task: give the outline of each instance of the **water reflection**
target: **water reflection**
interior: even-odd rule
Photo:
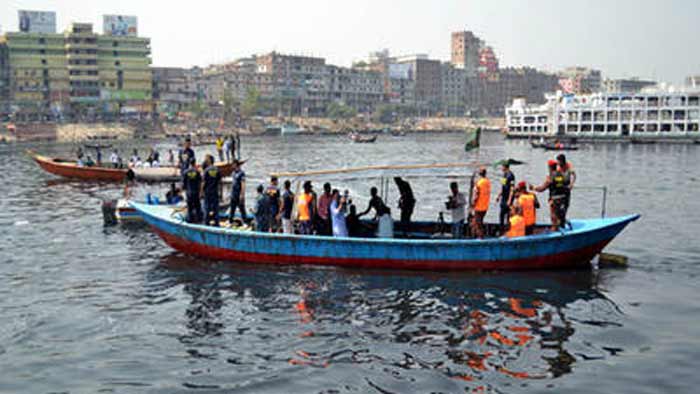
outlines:
[[[570,373],[576,361],[605,358],[605,350],[576,336],[581,325],[593,330],[621,324],[622,314],[615,304],[605,296],[606,273],[588,270],[571,272],[522,273],[421,274],[402,272],[264,267],[240,264],[206,263],[178,254],[170,254],[147,274],[146,291],[158,292],[181,288],[185,306],[183,312],[186,332],[180,339],[191,346],[206,338],[210,357],[236,360],[236,364],[257,365],[277,371],[293,366],[324,369],[337,365],[375,371],[380,368],[392,379],[417,369],[439,374],[460,384],[475,388],[483,381],[495,386],[515,380],[550,379]],[[212,351],[210,342],[213,337],[223,337],[222,346]],[[375,381],[370,385],[390,389],[391,383]],[[235,350],[225,344],[236,342]]]

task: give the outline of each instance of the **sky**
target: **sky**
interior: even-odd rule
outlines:
[[[325,57],[329,63],[345,66],[367,57],[369,52],[386,48],[396,55],[423,53],[448,62],[450,55],[450,35],[451,31],[472,30],[494,48],[502,66],[530,66],[551,71],[574,65],[598,68],[609,78],[632,77],[652,78],[664,82],[680,84],[687,75],[700,74],[700,52],[696,43],[700,33],[700,0],[509,0],[263,0],[194,1],[116,0],[3,0],[0,6],[0,25],[4,31],[18,31],[18,9],[56,11],[59,32],[73,21],[92,22],[101,33],[102,14],[137,15],[140,35],[151,38],[153,65],[184,67],[201,66],[274,50],[281,52]]]

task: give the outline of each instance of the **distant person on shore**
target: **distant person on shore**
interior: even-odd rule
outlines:
[[[220,197],[222,194],[222,177],[219,169],[214,164],[214,156],[207,154],[203,163],[202,168],[204,168],[203,195],[204,193],[205,225],[219,226],[219,205]]]
[[[395,177],[394,180],[399,190],[400,196],[398,203],[398,207],[401,213],[401,224],[405,234],[407,233],[411,220],[412,214],[413,214],[416,202],[412,189],[409,183],[400,177]]]
[[[120,168],[119,165],[120,159],[119,154],[117,149],[114,149],[110,157],[110,161],[112,165],[113,168],[116,169]]]
[[[284,185],[284,191],[282,192],[281,203],[282,203],[279,215],[277,216],[281,216],[282,226],[283,233],[288,234],[294,234],[294,228],[292,218],[292,214],[294,206],[295,197],[293,192],[291,190],[291,183],[289,180],[285,180]]]
[[[313,187],[310,181],[306,181],[303,186],[303,192],[297,196],[296,202],[297,212],[297,221],[300,235],[311,235],[313,231],[312,220],[314,216],[315,198],[313,191]]]
[[[488,211],[490,202],[491,184],[490,180],[487,177],[487,171],[485,167],[481,167],[478,172],[479,178],[477,181],[473,190],[473,200],[471,201],[472,219],[472,234],[479,239],[483,239],[485,235],[484,219]]]
[[[325,183],[323,186],[323,193],[318,198],[317,204],[316,229],[317,234],[322,235],[332,235],[332,231],[330,217],[330,205],[333,197],[330,183]]]
[[[247,223],[247,214],[245,210],[245,197],[246,175],[241,167],[242,163],[237,160],[234,160],[233,165],[232,184],[230,206],[230,214],[229,221],[232,225],[237,208],[241,214],[241,218],[244,223]]]
[[[348,231],[346,223],[345,216],[347,209],[347,202],[345,197],[341,195],[337,189],[332,190],[332,201],[330,205],[330,213],[332,225],[332,235],[335,237],[348,237]]]
[[[269,198],[265,193],[265,189],[264,185],[260,184],[257,188],[257,192],[256,203],[254,211],[253,211],[255,219],[255,225],[256,231],[261,232],[270,232],[270,228],[271,210]]]
[[[370,192],[371,198],[367,209],[358,215],[359,218],[367,214],[374,209],[375,213],[375,218],[378,222],[376,237],[381,238],[393,238],[393,220],[391,217],[391,210],[385,204],[378,194],[378,189],[375,187],[371,187]]]
[[[280,231],[280,208],[281,204],[280,199],[280,192],[278,182],[278,178],[275,176],[271,176],[270,183],[266,188],[265,192],[269,199],[271,213],[271,217],[270,226],[271,232],[276,233]]]
[[[458,184],[457,182],[451,182],[450,187],[451,195],[449,196],[445,207],[450,211],[452,219],[452,237],[455,239],[461,239],[464,235],[464,229],[466,214],[467,199],[464,194],[459,191]]]
[[[522,207],[522,213],[525,223],[526,235],[533,235],[536,223],[536,210],[540,208],[540,204],[535,194],[528,192],[526,182],[520,182],[517,186],[513,204]]]
[[[196,169],[195,164],[190,162],[189,166],[183,173],[183,182],[186,193],[187,203],[187,214],[186,221],[189,223],[202,223],[202,212],[200,196],[201,196],[202,178],[198,170]]]
[[[224,147],[224,141],[223,137],[220,135],[216,138],[215,144],[220,163],[224,161],[224,155],[223,151]]]
[[[548,165],[549,174],[542,185],[536,187],[530,184],[530,189],[540,193],[549,189],[549,200],[551,220],[551,231],[557,231],[565,225],[565,213],[564,209],[568,186],[564,174],[559,170],[557,161],[549,160]]]
[[[510,165],[506,163],[502,165],[501,189],[495,202],[500,203],[499,222],[502,233],[505,233],[508,223],[508,218],[510,213],[513,200],[513,193],[515,185],[515,177],[510,169]]]

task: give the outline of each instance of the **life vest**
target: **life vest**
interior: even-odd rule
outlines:
[[[558,170],[551,172],[550,177],[550,184],[549,186],[550,198],[557,199],[566,196],[568,189],[568,184],[567,179],[564,173]]]
[[[313,198],[312,194],[301,193],[297,198],[297,205],[298,217],[300,221],[307,221],[311,220],[311,216],[309,208],[309,205]]]
[[[523,217],[519,215],[514,215],[509,218],[510,227],[507,233],[507,237],[511,238],[522,237],[526,235],[526,229],[525,221]]]
[[[474,205],[474,210],[478,212],[484,212],[488,211],[490,198],[491,188],[491,183],[489,179],[485,178],[480,178],[476,185],[478,192],[478,197]]]
[[[536,219],[535,196],[529,193],[527,194],[522,194],[518,199],[518,204],[522,207],[523,213],[523,217],[525,221],[525,226],[531,226],[536,223]]]

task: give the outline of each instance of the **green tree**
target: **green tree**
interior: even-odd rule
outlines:
[[[261,104],[260,94],[258,90],[254,88],[249,88],[247,92],[246,97],[242,104],[241,109],[242,114],[247,117],[254,116],[260,110]]]

